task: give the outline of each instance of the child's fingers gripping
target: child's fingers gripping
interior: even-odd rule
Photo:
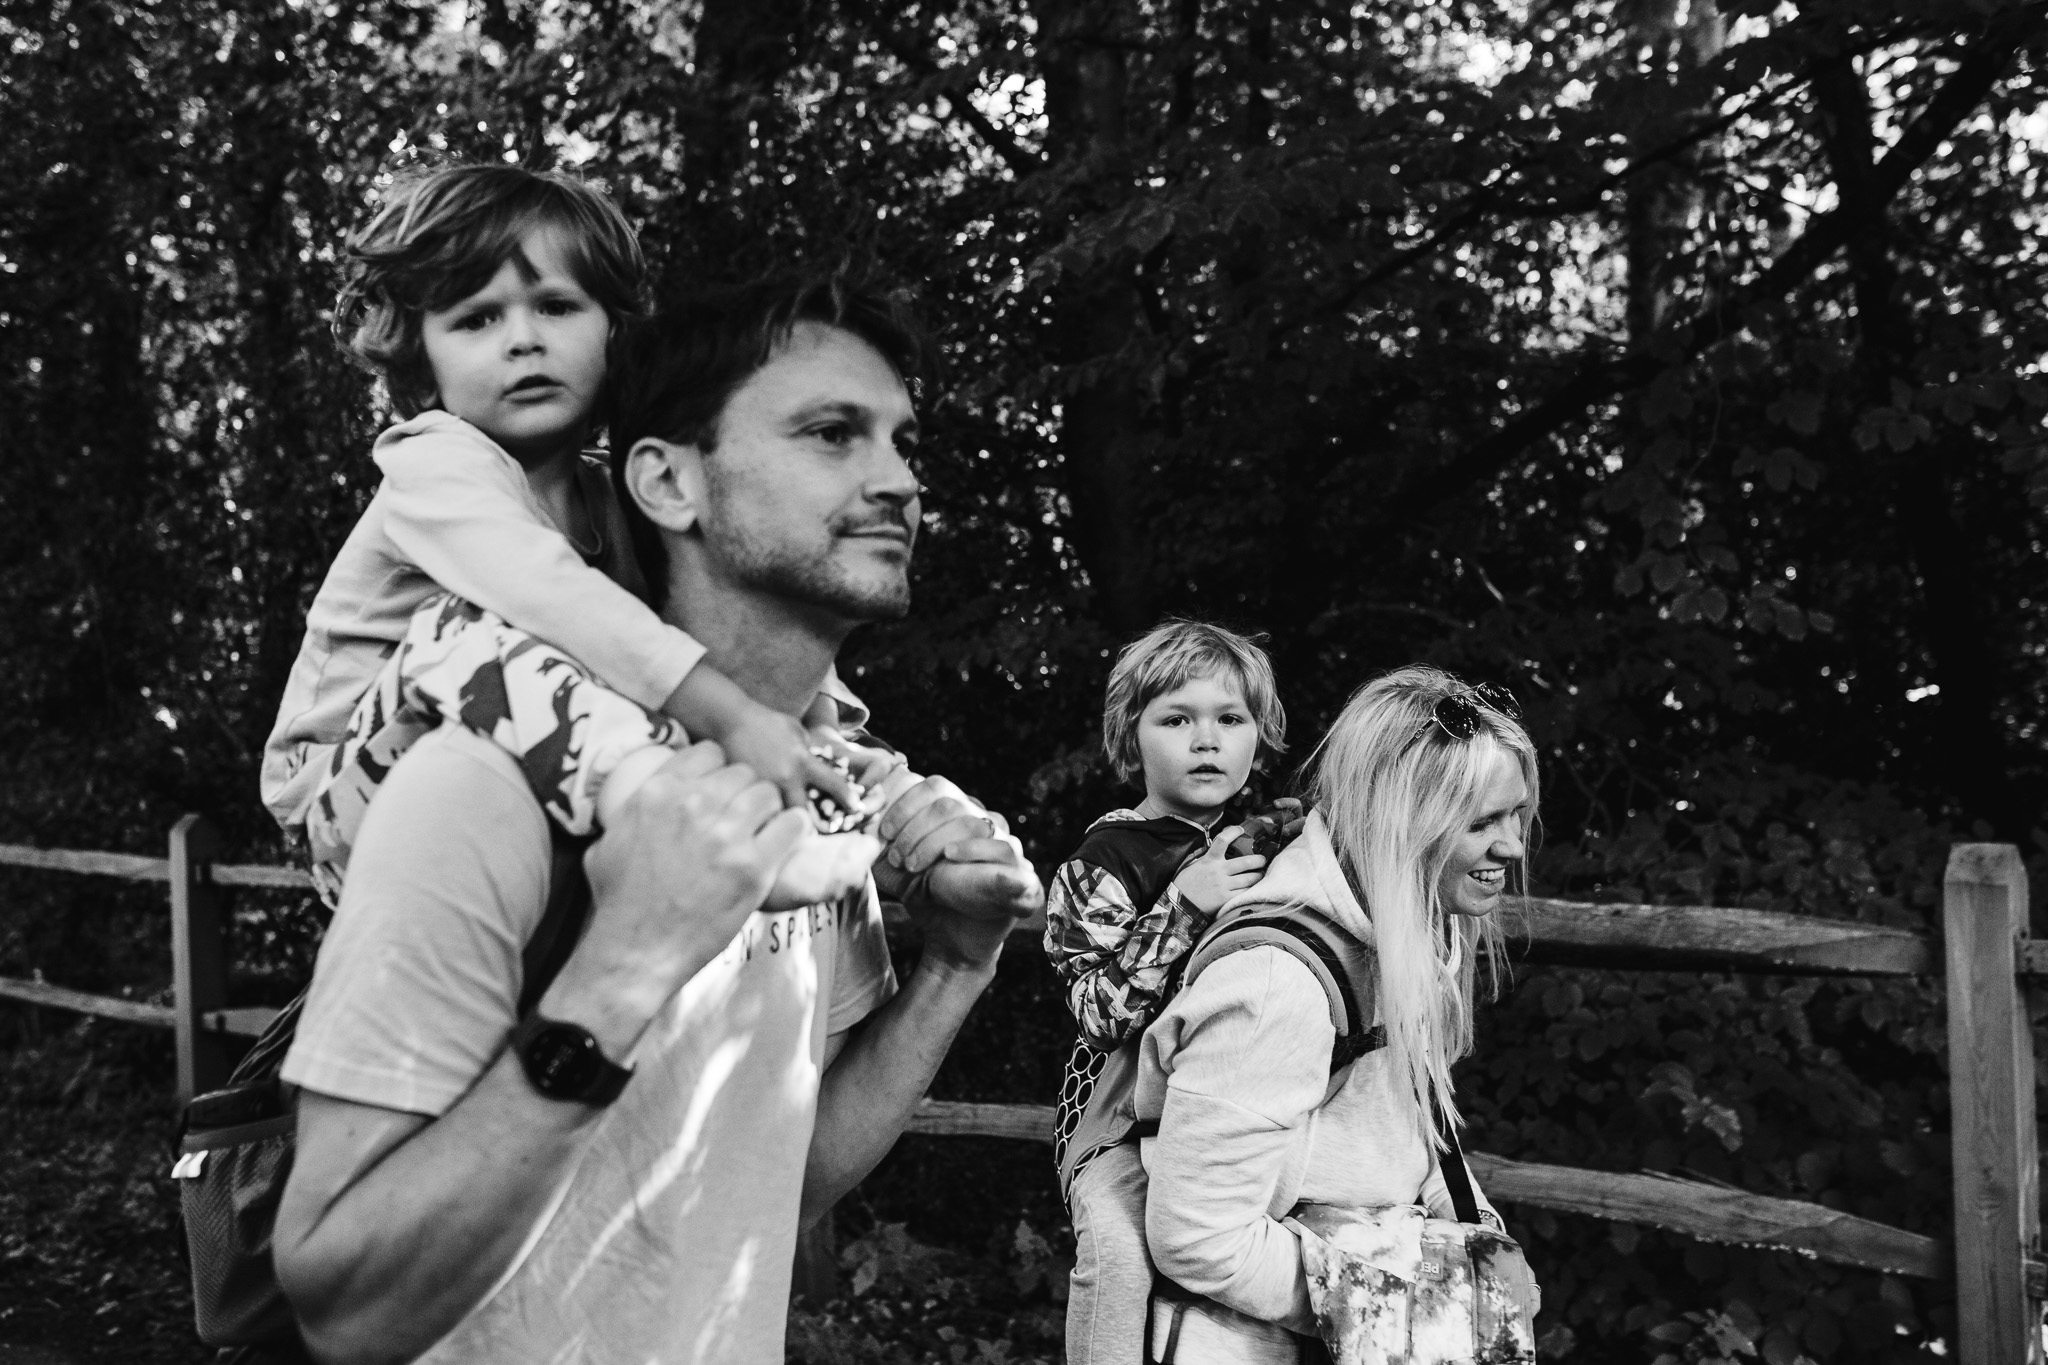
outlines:
[[[1219,861],[1228,858],[1230,846],[1244,830],[1242,824],[1234,824],[1218,831],[1212,836],[1210,844],[1204,855],[1206,859]]]
[[[862,807],[865,795],[846,769],[831,760],[814,752],[807,752],[804,756],[800,774],[803,784],[815,789],[843,810],[857,810]]]

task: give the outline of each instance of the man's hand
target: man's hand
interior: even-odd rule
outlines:
[[[1230,857],[1230,845],[1243,830],[1234,826],[1217,833],[1205,854],[1184,867],[1172,882],[1185,902],[1204,914],[1213,915],[1234,895],[1255,885],[1261,880],[1268,859],[1261,854]]]
[[[874,868],[879,888],[903,902],[926,934],[926,955],[944,965],[980,970],[993,964],[1011,928],[1042,907],[1044,896],[1037,876],[1002,817],[979,806],[945,778],[931,776],[902,793],[884,813],[877,831],[883,842],[883,856]]]
[[[809,811],[784,809],[780,792],[746,765],[727,763],[719,745],[705,740],[677,753],[630,797],[615,822],[584,856],[594,901],[589,931],[539,1004],[540,1012],[588,1027],[614,1061],[622,1060],[669,998],[729,944],[747,917],[760,907],[773,880],[810,825]]]

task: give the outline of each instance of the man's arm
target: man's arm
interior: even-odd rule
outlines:
[[[1001,822],[941,778],[930,778],[905,793],[886,813],[878,831],[885,842],[878,877],[899,882],[905,902],[924,929],[924,951],[901,990],[848,1037],[824,1074],[803,1189],[803,1220],[808,1226],[885,1157],[905,1128],[973,1004],[993,977],[1002,946],[1012,928],[1043,904],[1037,875]]]
[[[277,1271],[310,1346],[323,1361],[410,1361],[454,1327],[495,1285],[571,1176],[600,1111],[588,1105],[546,1098],[530,1086],[516,1057],[506,1050],[435,1120],[307,1091],[300,1095],[297,1162],[280,1206],[274,1240]],[[669,997],[723,950],[757,905],[809,817],[782,809],[778,792],[745,767],[726,765],[716,745],[700,744],[677,755],[630,799],[615,827],[585,857],[594,899],[590,929],[538,1005],[542,1015],[586,1027],[613,1061],[625,1059]],[[375,807],[357,861],[377,857]],[[432,839],[434,830],[413,828],[402,834]]]

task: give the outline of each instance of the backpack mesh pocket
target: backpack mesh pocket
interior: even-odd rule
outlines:
[[[292,1312],[279,1287],[272,1262],[272,1227],[293,1156],[296,1116],[289,1112],[257,1121],[186,1133],[177,1169],[187,1240],[191,1250],[196,1324],[201,1339],[215,1346],[256,1345],[297,1339]]]

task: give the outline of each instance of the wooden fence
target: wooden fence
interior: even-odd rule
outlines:
[[[1495,1200],[1661,1228],[1709,1241],[1787,1250],[1829,1262],[1907,1276],[1956,1281],[1959,1365],[2043,1365],[2042,1308],[2048,1297],[2048,1265],[2041,1258],[2034,1054],[2024,988],[2029,978],[2048,977],[2048,941],[2030,939],[2027,877],[2016,847],[1965,843],[1952,849],[1945,876],[1942,941],[1903,930],[1757,910],[1526,900],[1510,935],[1522,960],[1558,965],[1860,977],[1946,975],[1956,1235],[1946,1242],[1828,1208],[1677,1177],[1584,1170],[1470,1153],[1476,1175]],[[0,845],[0,864],[169,883],[175,1005],[166,1007],[90,995],[48,983],[0,977],[0,997],[175,1030],[180,1100],[223,1079],[238,1038],[258,1034],[274,1011],[226,1007],[226,929],[219,889],[234,886],[310,889],[310,877],[300,869],[216,863],[217,837],[203,817],[188,814],[171,829],[167,859]],[[910,1132],[1050,1141],[1051,1107],[925,1101]]]

